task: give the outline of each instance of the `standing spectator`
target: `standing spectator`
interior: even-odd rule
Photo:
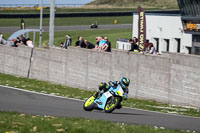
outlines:
[[[86,40],[84,40],[84,42],[86,46],[87,49],[94,49],[95,47],[95,45],[90,42],[89,42]]]
[[[67,49],[69,45],[70,46],[71,46],[72,42],[71,36],[70,35],[66,35],[66,39],[64,44],[63,47],[63,48]]]
[[[80,47],[80,36],[78,36],[78,39],[75,44],[75,47],[79,47],[78,46]]]
[[[106,40],[104,47],[103,46],[103,51],[110,52],[111,52],[111,43],[108,39],[108,37],[104,37],[105,42]]]
[[[94,50],[97,51],[99,47],[99,37],[96,37],[96,45]]]
[[[83,37],[80,37],[79,41],[80,40],[79,46],[80,45],[81,48],[86,48],[86,45],[85,45]]]
[[[96,38],[96,45],[100,46],[99,45],[99,40],[97,36]]]
[[[85,48],[86,48],[86,46],[84,42],[83,37],[79,36],[81,37],[78,37],[78,40],[75,45],[78,47]]]
[[[99,35],[98,39],[99,45],[96,45],[95,50],[97,51],[101,51],[103,47],[106,42],[101,35],[100,37]]]

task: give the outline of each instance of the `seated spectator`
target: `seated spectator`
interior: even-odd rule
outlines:
[[[69,45],[70,46],[71,46],[72,42],[71,36],[70,35],[66,35],[66,39],[64,44],[63,47],[63,48],[67,49]]]
[[[0,36],[0,44],[12,46],[14,45],[14,42],[10,40],[8,41],[7,41],[2,37],[4,36]]]
[[[61,49],[62,47],[63,49],[64,44],[62,41],[60,44]]]
[[[149,54],[156,54],[156,50],[152,43],[148,43],[150,44],[148,45],[150,52],[149,50]]]
[[[85,44],[87,49],[94,49],[95,47],[95,45],[90,42],[89,42],[86,40],[84,40],[84,44]]]
[[[102,49],[102,51],[111,52],[111,43],[108,39],[108,37],[104,37],[105,42],[106,41]]]
[[[145,53],[149,53],[149,40],[145,40],[147,41],[144,43],[144,48],[143,52]]]
[[[31,38],[28,38],[26,42],[26,45],[29,47],[34,48],[33,42],[29,39]]]
[[[28,40],[23,36],[25,35],[21,35],[20,37],[20,41],[21,45],[27,45],[26,41]]]
[[[129,41],[129,42],[131,45],[131,50],[130,48],[129,53],[131,51],[135,52],[139,52],[139,46],[135,43],[137,43],[135,38],[134,40],[130,39]]]
[[[21,42],[18,36],[17,38],[13,40],[14,44],[13,47],[17,47],[22,44],[21,43]]]
[[[0,38],[3,38],[4,40],[4,37],[2,33],[0,31]]]

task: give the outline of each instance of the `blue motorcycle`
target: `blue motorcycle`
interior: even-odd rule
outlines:
[[[110,113],[116,109],[116,108],[120,109],[122,105],[120,104],[123,99],[123,96],[124,92],[120,85],[119,84],[116,88],[112,86],[110,86],[109,90],[103,93],[99,93],[97,96],[95,95],[90,96],[88,99],[86,99],[83,105],[84,110],[87,111],[92,111],[94,109],[100,110],[104,110],[106,113]]]

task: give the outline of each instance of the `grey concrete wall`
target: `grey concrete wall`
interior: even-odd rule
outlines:
[[[0,45],[0,72],[3,73],[15,75],[20,76],[27,77],[28,70],[30,62],[31,49],[28,49],[25,47],[18,48],[14,47],[4,46]]]
[[[170,102],[177,104],[179,103],[183,103],[187,105],[197,106],[200,107],[200,68],[200,58],[199,56],[191,55],[190,56],[178,54],[173,54],[173,58],[171,58],[171,67],[170,71],[171,75],[170,80],[170,86],[169,88],[171,93],[169,93],[169,98]]]
[[[67,49],[54,48],[50,49],[43,49],[35,48],[33,54],[33,58],[31,65],[30,78],[46,81],[89,90],[97,90],[97,85],[101,82],[106,82],[112,80],[119,80],[122,76],[127,77],[131,80],[129,96],[146,99],[150,99],[173,104],[182,105],[188,105],[200,107],[200,68],[199,70],[200,62],[200,57],[192,55],[170,54],[166,54],[161,56],[153,55],[145,55],[137,53],[129,53],[117,50],[113,50],[112,53],[107,53],[97,52],[90,50],[71,47]],[[30,63],[29,64],[30,58],[31,48],[23,47],[14,48],[0,45],[0,72],[15,75],[26,77]]]

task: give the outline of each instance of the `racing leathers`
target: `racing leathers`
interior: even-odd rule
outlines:
[[[101,94],[102,94],[110,89],[111,86],[115,88],[117,88],[119,84],[121,86],[124,92],[123,99],[126,100],[127,100],[128,96],[128,91],[129,93],[128,86],[127,88],[123,88],[120,83],[119,81],[109,81],[108,84],[104,82],[105,83],[101,82],[99,86],[99,90],[96,94],[96,95]]]

